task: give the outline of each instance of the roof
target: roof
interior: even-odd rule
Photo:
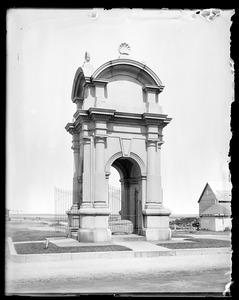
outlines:
[[[231,199],[231,192],[232,186],[230,182],[208,182],[208,183],[215,195],[218,201],[230,201]]]
[[[231,182],[208,182],[204,188],[202,193],[198,201],[199,203],[200,201],[202,196],[207,186],[208,184],[209,186],[213,192],[218,201],[226,202],[231,201],[231,191],[232,187]]]
[[[217,203],[213,205],[204,211],[201,215],[202,216],[208,215],[212,216],[217,215],[231,215],[231,211],[227,208],[220,204]]]

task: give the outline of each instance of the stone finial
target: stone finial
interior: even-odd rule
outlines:
[[[82,66],[82,67],[86,66],[84,65],[90,62],[90,55],[88,51],[85,52],[84,62]]]
[[[85,54],[85,59],[84,63],[91,61],[90,60],[90,55],[88,51],[86,51]]]
[[[84,62],[82,66],[82,67],[84,70],[84,75],[88,77],[89,77],[93,74],[94,70],[93,66],[90,61],[91,57],[90,58],[90,53],[87,51],[85,51]]]
[[[121,43],[118,49],[119,53],[122,55],[129,55],[131,51],[131,49],[129,45],[130,44],[125,43]]]

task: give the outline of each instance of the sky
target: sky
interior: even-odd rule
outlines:
[[[229,143],[231,138],[230,125],[230,107],[234,97],[233,80],[233,64],[230,58],[230,29],[233,10],[222,10],[212,19],[205,17],[207,11],[197,13],[197,10],[166,10],[120,9],[105,10],[98,9],[10,9],[7,13],[7,116],[6,135],[7,139],[6,186],[6,207],[14,212],[29,213],[54,213],[54,187],[71,191],[73,172],[73,152],[71,148],[71,136],[64,128],[67,123],[72,121],[76,108],[71,99],[71,91],[76,70],[83,65],[86,50],[90,53],[91,61],[95,70],[106,62],[119,57],[118,48],[123,41],[130,45],[132,58],[144,63],[156,73],[165,87],[161,95],[162,112],[173,119],[164,129],[164,142],[161,152],[161,169],[164,205],[175,214],[198,214],[198,200],[204,187],[208,181],[228,181],[229,176],[228,163]],[[118,186],[118,172],[113,172],[110,178],[110,184]]]

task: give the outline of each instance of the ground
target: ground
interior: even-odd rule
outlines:
[[[204,255],[176,256],[166,256],[143,258],[113,258],[60,261],[20,263],[15,263],[9,260],[9,254],[7,251],[5,292],[7,294],[32,293],[135,293],[167,293],[174,292],[178,293],[203,292],[223,292],[226,284],[231,280],[231,256],[227,254],[207,254],[206,250]]]
[[[82,261],[72,261],[17,263],[9,263],[6,278],[6,293],[103,293],[144,292],[223,292],[226,283],[230,282],[230,260],[228,256],[223,254],[209,255],[147,258],[101,259],[89,259]]]

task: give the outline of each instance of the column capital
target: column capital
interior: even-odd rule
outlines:
[[[71,122],[72,123],[67,123],[67,125],[65,127],[66,131],[70,133],[72,135],[76,134],[77,133],[78,133],[76,129],[75,124]]]
[[[95,135],[94,138],[95,142],[98,143],[105,143],[108,136],[106,135]]]
[[[157,143],[158,149],[161,149],[161,147],[164,143],[164,141],[160,140],[162,141],[160,141]]]
[[[84,146],[86,144],[90,144],[91,140],[91,137],[89,136],[83,136],[82,139]]]
[[[139,180],[138,178],[125,178],[118,180],[122,183],[120,184],[128,183],[137,184]]]
[[[109,179],[109,177],[111,173],[112,172],[105,172],[105,178],[108,179]]]
[[[72,100],[73,103],[77,104],[80,103],[78,104],[83,104],[84,100],[84,97],[74,97]]]
[[[93,78],[92,80],[92,84],[95,85],[102,86],[106,86],[108,84],[109,80],[105,79],[101,79]]]
[[[147,139],[146,142],[147,147],[156,147],[159,142],[159,139]]]
[[[145,85],[143,88],[144,91],[147,92],[152,92],[158,94],[162,92],[164,88],[164,87],[163,85],[159,86],[155,85]]]

